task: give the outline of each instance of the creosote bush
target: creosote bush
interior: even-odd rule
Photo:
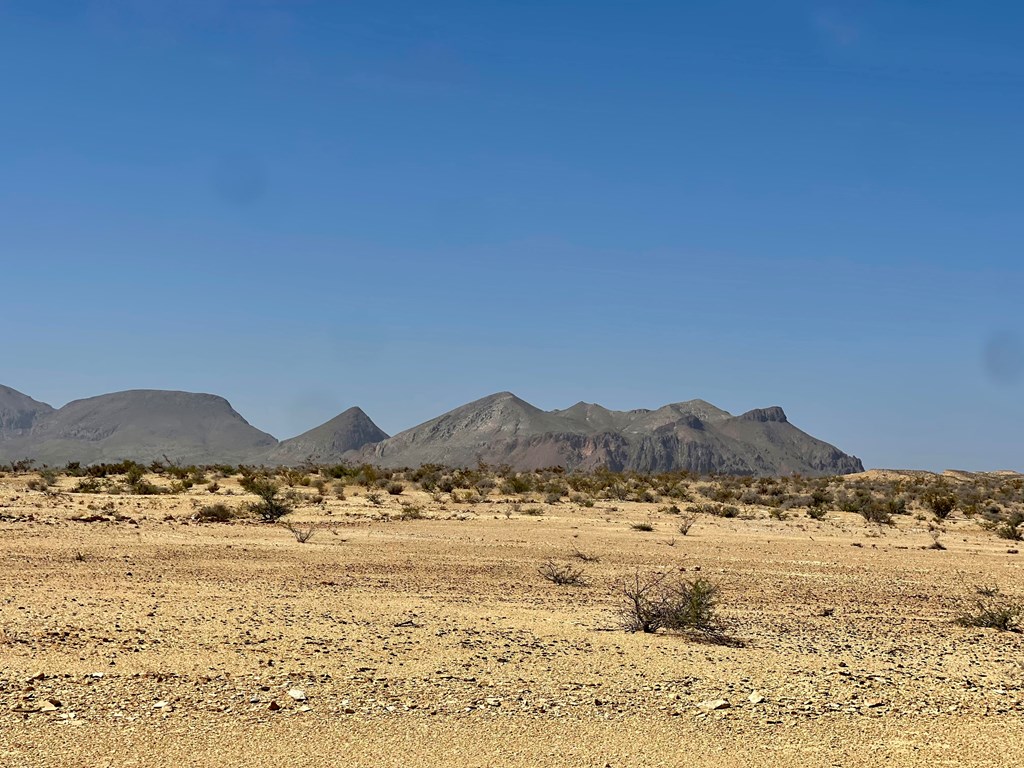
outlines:
[[[623,629],[630,632],[652,633],[662,629],[678,631],[695,631],[709,635],[721,635],[721,627],[716,616],[719,587],[705,577],[687,578],[678,571],[663,573],[645,574],[638,569],[631,577],[620,584],[618,590],[621,600],[620,622]]]
[[[937,520],[945,520],[955,508],[957,503],[956,497],[951,495],[942,495],[936,494],[931,496],[927,499],[927,503]]]
[[[238,516],[235,510],[223,503],[217,503],[204,506],[195,513],[194,519],[200,522],[217,522],[222,523],[229,522]]]
[[[247,508],[259,518],[266,522],[276,522],[292,511],[290,503],[279,497],[280,486],[268,478],[252,476],[244,478],[241,482],[243,489],[259,497],[259,501],[250,503]]]
[[[689,508],[691,512],[701,514],[707,514],[718,517],[725,518],[736,518],[740,516],[740,511],[737,507],[730,505],[707,503],[702,504],[694,504]]]

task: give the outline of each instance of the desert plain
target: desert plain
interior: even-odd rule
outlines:
[[[28,470],[0,476],[0,766],[597,766],[1012,766],[1024,762],[1024,658],[1021,633],[955,624],[983,585],[1012,601],[1024,598],[1024,561],[1017,546],[956,509],[941,522],[917,508],[884,526],[835,508],[815,519],[797,506],[782,514],[740,503],[735,518],[696,512],[685,535],[679,526],[690,505],[684,501],[508,495],[495,488],[482,496],[439,495],[407,482],[396,495],[350,481],[339,495],[300,484],[290,490],[290,527],[247,517],[206,523],[198,512],[216,501],[238,511],[254,499],[230,474],[171,493],[73,492],[79,479],[62,475],[40,487]],[[680,632],[630,633],[621,628],[622,585],[632,577],[673,571],[717,584],[722,637]],[[581,585],[554,585],[538,572],[549,562],[580,570]]]

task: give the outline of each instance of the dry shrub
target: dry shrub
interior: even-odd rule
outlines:
[[[560,586],[586,586],[586,581],[581,568],[577,568],[569,564],[558,564],[551,560],[546,560],[538,569],[538,573],[546,580]]]
[[[293,535],[296,541],[301,544],[308,542],[316,533],[316,526],[311,524],[305,527],[301,527],[290,523],[286,523],[285,526]]]
[[[1024,611],[1024,606],[1002,594],[998,587],[981,586],[976,588],[973,600],[966,605],[956,620],[957,624],[967,627],[991,628],[1003,631],[1020,631],[1020,621]]]

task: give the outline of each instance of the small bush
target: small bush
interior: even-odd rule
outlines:
[[[678,631],[696,631],[708,634],[717,634],[721,631],[716,616],[717,599],[719,592],[717,585],[702,577],[687,579],[676,570],[663,574],[646,575],[637,570],[631,578],[620,584],[618,591],[621,599],[620,624],[625,631],[651,633],[663,628]]]
[[[301,544],[308,542],[316,533],[316,527],[313,525],[302,527],[289,523],[284,526],[293,534],[296,541]]]
[[[421,506],[410,504],[403,504],[400,514],[400,520],[407,521],[424,519],[425,515]]]
[[[833,502],[833,496],[826,489],[818,487],[812,490],[810,496],[810,507],[813,509],[822,509]],[[813,519],[821,519],[821,518],[812,516]]]
[[[977,587],[975,597],[956,620],[957,624],[967,627],[990,628],[1002,631],[1019,631],[1021,617],[1024,612],[1024,608],[1018,603],[1005,597],[997,587]]]
[[[892,515],[886,508],[876,503],[871,502],[862,506],[857,510],[867,522],[882,525],[893,525]]]
[[[388,494],[393,496],[397,496],[402,494],[404,490],[404,485],[399,482],[391,482],[387,484],[386,489]]]
[[[599,556],[587,553],[574,546],[572,556],[585,562],[598,562],[601,560]]]
[[[644,532],[650,532],[654,530],[653,524],[649,521],[645,521],[632,524],[631,527],[634,530]]]
[[[680,513],[680,517],[678,523],[678,530],[681,535],[686,536],[697,519],[697,515],[694,513],[689,511],[685,513]]]
[[[1000,538],[1013,541],[1021,541],[1024,537],[1018,527],[1012,521],[1008,521],[996,526],[995,531],[996,535]]]
[[[957,503],[956,497],[951,495],[932,495],[927,500],[928,505],[937,520],[945,520],[955,508]]]
[[[561,586],[585,586],[586,582],[583,575],[583,570],[575,567],[569,564],[558,564],[553,561],[547,560],[538,569],[538,573],[546,580]]]
[[[501,484],[499,489],[502,494],[509,495],[516,495],[526,493],[532,490],[533,486],[532,478],[528,475],[522,474],[518,474],[507,477]]]
[[[132,462],[125,462],[124,470],[125,480],[124,489],[127,493],[137,495],[157,495],[165,492],[161,488],[145,479],[146,468],[139,464]]]
[[[690,506],[690,511],[696,513],[708,514],[714,516],[724,518],[737,518],[740,514],[740,510],[735,506],[720,504],[698,504]]]
[[[72,493],[80,493],[95,494],[102,493],[104,489],[101,481],[96,478],[88,477],[80,480],[71,490]]]
[[[211,504],[204,506],[197,511],[192,518],[200,522],[211,522],[224,523],[229,522],[238,516],[235,510],[222,503]]]
[[[245,489],[259,497],[259,501],[251,503],[247,506],[251,512],[266,522],[276,522],[292,511],[290,504],[279,497],[280,487],[270,479],[264,478],[253,478],[242,484]]]

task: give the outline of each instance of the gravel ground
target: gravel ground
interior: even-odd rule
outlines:
[[[1024,758],[1024,658],[1021,634],[957,627],[951,622],[976,584],[997,584],[1019,599],[1024,591],[1021,555],[968,519],[947,520],[942,551],[931,549],[925,522],[904,516],[897,527],[879,529],[852,515],[831,512],[825,521],[768,519],[766,511],[750,510],[751,519],[700,518],[686,537],[655,504],[544,505],[543,516],[506,515],[508,504],[441,505],[409,491],[428,519],[389,522],[360,496],[301,509],[295,517],[320,526],[306,545],[282,527],[253,523],[197,524],[188,520],[206,492],[150,497],[47,494],[26,490],[18,477],[0,479],[0,766],[296,765],[457,766],[1016,765]],[[671,634],[628,634],[617,628],[617,583],[637,570],[685,569],[720,582],[728,645]],[[555,587],[537,574],[547,558],[584,568],[586,587]],[[649,519],[654,531],[635,531],[630,524]],[[576,550],[599,559],[584,563]]]

